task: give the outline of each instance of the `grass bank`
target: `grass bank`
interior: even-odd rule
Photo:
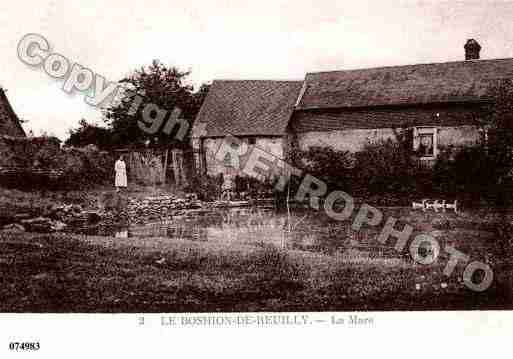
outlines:
[[[445,278],[442,274],[443,264],[419,268],[404,260],[385,262],[371,259],[355,261],[350,252],[339,256],[330,256],[299,251],[286,251],[273,247],[255,247],[238,245],[222,246],[201,242],[155,238],[142,239],[132,238],[121,240],[112,238],[59,235],[2,234],[0,238],[0,312],[186,312],[247,311],[402,310],[433,309],[495,309],[512,307],[497,291],[495,285],[481,294],[466,289],[457,277]],[[441,283],[447,283],[443,289]]]

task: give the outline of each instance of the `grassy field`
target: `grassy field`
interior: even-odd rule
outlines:
[[[26,234],[0,234],[0,312],[176,312],[263,311],[388,310],[463,309],[488,309],[513,308],[502,295],[495,282],[486,292],[477,293],[465,288],[457,275],[447,278],[442,273],[445,262],[428,266],[415,266],[410,260],[398,258],[391,260],[368,257],[354,250],[335,256],[298,251],[284,250],[270,246],[259,247],[238,245],[223,246],[200,242],[162,238],[130,238],[121,240],[105,237],[91,237],[72,235],[42,235]]]

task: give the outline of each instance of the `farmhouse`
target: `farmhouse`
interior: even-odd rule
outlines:
[[[386,67],[356,70],[309,73],[301,84],[297,82],[243,81],[215,82],[198,116],[195,128],[204,128],[204,132],[194,131],[195,143],[198,148],[211,148],[221,138],[230,134],[245,137],[265,150],[267,145],[271,152],[281,158],[294,146],[304,150],[314,146],[327,146],[337,149],[355,152],[361,150],[366,143],[381,139],[395,138],[398,129],[403,128],[413,129],[413,147],[421,153],[421,159],[429,161],[435,159],[441,148],[448,145],[465,146],[475,143],[481,139],[480,123],[486,108],[493,100],[493,89],[500,80],[513,79],[513,59],[480,60],[481,45],[471,38],[464,46],[466,60],[453,62]],[[206,159],[206,169],[209,174],[223,172],[222,166]]]
[[[225,163],[219,163],[207,154],[216,152],[224,137],[231,135],[240,138],[244,144],[255,145],[279,158],[283,158],[290,142],[287,128],[303,83],[302,81],[282,81],[250,80],[234,81],[224,80],[222,81],[214,81],[196,119],[193,129],[192,136],[193,147],[203,154],[200,164],[204,171],[210,175],[229,172],[233,164],[228,157]]]

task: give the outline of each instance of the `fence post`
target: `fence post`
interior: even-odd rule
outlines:
[[[163,175],[162,184],[166,184],[166,175],[167,171],[168,155],[169,150],[170,149],[166,148],[165,153],[165,157],[163,169]]]

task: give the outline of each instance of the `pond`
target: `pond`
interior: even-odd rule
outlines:
[[[296,209],[289,213],[268,208],[220,208],[209,211],[198,213],[191,212],[162,221],[142,224],[132,224],[124,226],[110,226],[83,230],[82,233],[114,236],[119,238],[136,237],[144,238],[153,237],[169,238],[181,240],[204,241],[217,243],[262,246],[269,244],[288,249],[295,249],[332,255],[338,252],[343,252],[350,247],[370,252],[379,257],[397,257],[392,245],[378,243],[377,237],[383,227],[383,223],[377,227],[365,226],[357,232],[351,229],[351,221],[336,221],[326,216],[323,211]],[[442,229],[446,224],[462,233],[467,229],[483,229],[484,214],[456,213],[452,212],[442,213],[415,211],[409,207],[383,209],[384,219],[393,216],[399,220],[394,227],[400,229],[407,223],[412,225],[417,232],[427,232],[437,229]],[[478,217],[482,222],[475,222]]]

